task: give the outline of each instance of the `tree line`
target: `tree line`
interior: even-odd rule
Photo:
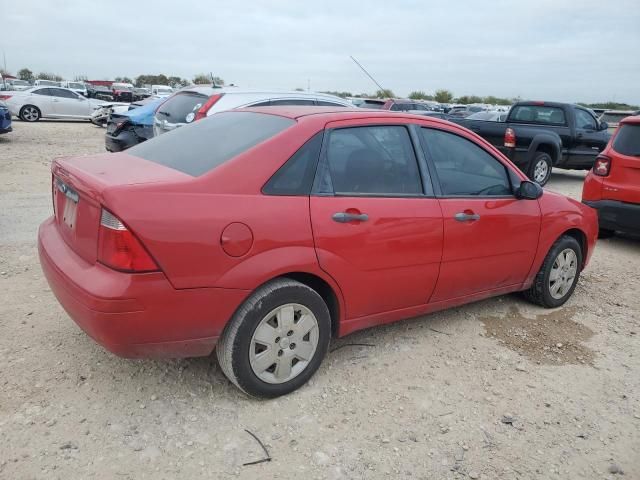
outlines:
[[[131,83],[137,87],[141,87],[145,85],[170,85],[174,87],[186,86],[192,84],[213,84],[222,86],[226,83],[221,77],[210,74],[201,73],[196,75],[191,79],[181,78],[183,77],[161,74],[143,74],[138,76],[133,79],[126,76],[119,76],[114,78],[114,82],[125,83]],[[23,68],[18,71],[16,76],[21,80],[32,82],[39,79],[43,80],[60,81],[64,80],[63,76],[49,72],[43,72],[35,73],[28,68]],[[90,79],[85,75],[76,75],[73,80],[76,81],[86,81]],[[3,75],[9,72],[0,71]]]

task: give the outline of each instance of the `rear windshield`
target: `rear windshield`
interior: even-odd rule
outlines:
[[[633,156],[640,156],[640,125],[623,124],[616,135],[612,145],[614,150],[622,155]]]
[[[197,112],[207,101],[209,97],[203,94],[192,92],[178,93],[162,104],[157,113],[161,119],[165,119],[170,123],[189,123],[193,121]],[[190,113],[195,114],[186,119]]]
[[[564,112],[561,108],[557,107],[530,105],[513,106],[509,119],[511,121],[527,123],[538,123],[556,125],[566,125],[566,122]]]
[[[379,102],[367,100],[364,100],[364,101],[361,106],[361,107],[373,109],[382,109],[384,105],[385,102]]]
[[[294,120],[280,116],[249,112],[223,112],[186,126],[158,136],[127,150],[127,153],[177,170],[193,176],[199,176],[213,169],[247,150],[272,137],[294,124]]]

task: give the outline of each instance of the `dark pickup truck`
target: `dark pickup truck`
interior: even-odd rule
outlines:
[[[546,102],[518,102],[512,106],[505,122],[462,119],[450,119],[456,123],[465,127],[481,136],[499,149],[523,171],[527,176],[541,185],[545,185],[550,178],[552,167],[587,170],[592,167],[598,154],[605,148],[611,136],[607,131],[608,125],[598,120],[590,110],[573,104]]]

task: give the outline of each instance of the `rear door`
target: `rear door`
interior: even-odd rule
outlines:
[[[32,104],[38,107],[41,112],[42,116],[46,117],[54,115],[54,106],[52,93],[50,88],[39,88],[33,90],[30,95],[25,104]]]
[[[442,262],[439,279],[431,301],[435,302],[449,300],[522,283],[530,270],[537,248],[541,222],[539,204],[534,200],[519,200],[513,195],[510,176],[506,166],[496,157],[464,135],[462,131],[452,131],[424,127],[419,130],[428,163],[433,172],[434,184],[443,213],[444,235]]]
[[[313,234],[320,266],[338,282],[345,298],[347,319],[351,319],[426,304],[433,291],[437,279],[442,251],[442,216],[438,202],[433,196],[432,188],[419,167],[409,126],[401,124],[381,124],[386,119],[378,119],[377,124],[364,124],[360,121],[336,122],[328,126],[310,205]]]

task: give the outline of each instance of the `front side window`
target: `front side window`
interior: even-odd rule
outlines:
[[[575,109],[576,123],[576,128],[587,130],[596,130],[597,127],[595,118],[591,114],[584,110],[580,109]]]
[[[76,94],[68,90],[61,89],[57,88],[52,88],[54,89],[49,89],[52,93],[53,96],[64,98],[69,98],[76,99],[78,98]]]
[[[511,196],[512,192],[506,168],[503,164],[483,149],[463,137],[437,129],[421,128],[421,134],[424,148],[427,156],[434,164],[443,196]]]
[[[331,132],[326,148],[326,160],[334,193],[340,195],[380,195],[395,196],[418,195],[423,193],[417,162],[408,131],[404,126],[368,126],[338,129]]]

